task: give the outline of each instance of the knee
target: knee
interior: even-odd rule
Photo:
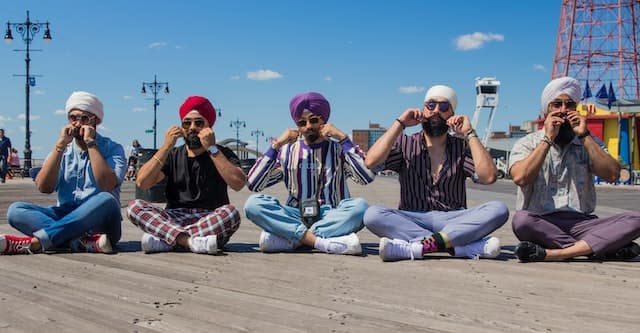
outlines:
[[[262,215],[262,211],[265,209],[265,205],[269,204],[273,204],[275,201],[271,196],[263,194],[254,194],[249,197],[245,203],[244,208],[245,216],[250,219],[256,216]]]
[[[504,202],[500,201],[494,201],[487,203],[487,204],[494,213],[495,214],[495,218],[494,219],[498,225],[497,227],[499,227],[505,224],[509,218],[509,210],[507,206]]]
[[[18,226],[21,225],[21,221],[27,220],[21,216],[24,212],[26,203],[22,202],[15,202],[10,205],[7,211],[7,219],[9,224],[14,228],[19,229]]]
[[[361,220],[365,212],[369,206],[367,201],[365,199],[361,198],[350,198],[348,199],[344,199],[340,206],[342,206],[352,212],[353,212],[353,215],[359,216]]]
[[[525,211],[519,211],[514,214],[512,221],[512,228],[514,233],[519,240],[526,238],[525,235],[531,234],[533,230],[532,226],[533,224],[530,218],[528,213]]]
[[[369,206],[366,210],[364,214],[363,221],[364,225],[369,229],[377,229],[377,227],[384,223],[385,218],[383,218],[386,208],[379,206]]]

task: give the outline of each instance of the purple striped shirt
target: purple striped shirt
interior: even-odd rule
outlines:
[[[431,162],[422,131],[411,135],[400,135],[393,145],[389,155],[384,164],[384,169],[398,171],[401,190],[399,209],[411,211],[447,211],[467,208],[466,197],[466,177],[471,177],[475,172],[472,156],[465,140],[457,137],[448,136],[446,146],[446,152],[442,167],[441,172],[434,185],[431,173]]]
[[[320,203],[329,205],[334,208],[344,199],[350,197],[347,181],[347,177],[360,184],[368,184],[374,180],[375,174],[364,165],[364,153],[348,138],[341,143],[331,140],[308,146],[302,138],[293,143],[282,146],[279,151],[269,148],[256,162],[248,174],[247,185],[250,190],[258,192],[283,180],[289,193],[286,204],[293,207],[297,207],[300,200],[316,196],[318,185],[321,184]],[[324,156],[322,169],[320,171],[322,156]]]

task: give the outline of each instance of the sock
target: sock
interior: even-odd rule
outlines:
[[[446,249],[446,245],[444,240],[440,233],[434,233],[429,239],[425,238],[422,240],[423,248],[422,253],[424,254],[434,252],[443,251]]]
[[[327,252],[329,243],[327,239],[319,237],[317,237],[313,247],[322,252]]]

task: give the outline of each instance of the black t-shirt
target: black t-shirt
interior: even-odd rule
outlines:
[[[166,177],[167,182],[165,192],[167,200],[167,209],[184,208],[203,208],[213,210],[221,206],[229,203],[227,184],[219,173],[210,157],[208,152],[203,153],[195,157],[188,157],[186,146],[182,145],[171,150],[165,163],[162,170]],[[229,149],[220,145],[216,145],[220,152],[234,165],[240,166],[239,160],[235,154]]]

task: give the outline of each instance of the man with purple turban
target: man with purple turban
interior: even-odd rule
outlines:
[[[194,253],[215,254],[227,243],[240,226],[240,213],[229,201],[227,185],[237,192],[244,187],[246,178],[240,167],[239,159],[230,149],[216,144],[215,134],[212,128],[216,119],[216,111],[208,99],[198,96],[192,96],[187,98],[180,108],[179,113],[182,127],[172,126],[166,132],[164,143],[152,157],[150,161],[142,166],[136,177],[137,186],[142,189],[148,189],[166,178],[166,209],[160,209],[143,200],[137,199],[129,203],[127,211],[130,221],[144,231],[141,242],[144,253],[165,252],[178,247],[189,250]],[[184,138],[185,144],[174,148],[178,138]]]
[[[250,190],[258,192],[283,180],[289,195],[284,205],[276,197],[264,194],[251,195],[245,204],[245,215],[263,230],[259,240],[259,247],[264,252],[291,251],[302,245],[313,247],[320,251],[332,254],[360,254],[362,250],[356,232],[363,228],[362,217],[368,205],[364,199],[350,197],[347,182],[348,178],[362,185],[373,182],[374,174],[364,166],[364,154],[350,139],[347,135],[328,121],[331,113],[329,102],[319,93],[311,92],[295,95],[289,105],[292,118],[297,127],[286,129],[281,136],[274,140],[270,148],[257,161],[248,174],[248,186]]]
[[[372,232],[380,237],[379,255],[383,261],[422,259],[424,255],[434,252],[447,252],[456,257],[469,258],[495,258],[501,253],[499,238],[487,236],[502,226],[508,219],[508,209],[502,201],[492,201],[467,209],[465,180],[475,175],[481,184],[490,184],[496,181],[497,169],[491,157],[477,136],[467,116],[454,114],[459,100],[454,90],[446,85],[435,85],[426,92],[422,109],[410,108],[404,111],[370,149],[365,162],[368,167],[392,170],[399,173],[400,191],[400,203],[398,209],[373,206],[366,211],[364,219],[365,226]],[[404,128],[421,125],[422,131],[409,135],[403,133]]]
[[[510,174],[514,182],[518,185],[516,207],[517,211],[512,220],[513,231],[521,243],[516,247],[515,254],[522,262],[541,261],[559,261],[581,256],[589,256],[595,259],[628,260],[640,255],[640,246],[632,241],[640,236],[640,212],[625,212],[601,219],[592,214],[595,209],[596,195],[593,179],[594,174],[611,183],[618,179],[621,167],[617,161],[610,156],[603,142],[591,134],[587,127],[586,118],[575,111],[581,96],[578,80],[570,77],[562,77],[550,81],[542,92],[541,105],[544,112],[544,128],[518,140],[513,147],[510,157]]]
[[[43,164],[35,180],[37,188],[42,193],[58,192],[58,202],[56,206],[44,207],[24,202],[15,202],[8,208],[7,217],[9,224],[27,236],[0,235],[0,254],[24,254],[37,253],[62,248],[92,252],[109,253],[114,251],[115,245],[121,237],[121,214],[119,198],[120,189],[126,170],[126,163],[124,149],[120,144],[97,133],[97,125],[102,123],[104,116],[103,103],[94,95],[86,92],[78,91],[71,94],[66,103],[67,124],[61,128],[59,136]]]

